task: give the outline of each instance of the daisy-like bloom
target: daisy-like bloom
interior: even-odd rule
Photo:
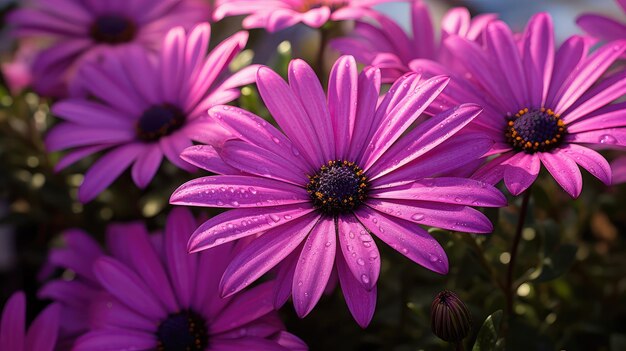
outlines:
[[[552,21],[548,14],[540,13],[531,18],[519,41],[503,22],[493,21],[486,27],[483,47],[459,36],[450,36],[446,41],[450,51],[467,70],[470,75],[458,75],[446,92],[447,103],[474,102],[486,108],[483,114],[475,120],[473,128],[480,130],[497,142],[488,154],[495,156],[474,174],[474,178],[493,184],[503,180],[510,193],[517,196],[532,185],[543,165],[563,189],[574,198],[582,191],[582,178],[579,165],[606,184],[611,184],[611,169],[606,159],[592,148],[623,148],[626,144],[626,104],[613,102],[626,93],[626,72],[619,72],[603,79],[599,78],[626,49],[626,42],[618,41],[610,43],[589,54],[590,40],[577,36],[570,37],[555,53]],[[440,65],[423,60],[412,62],[412,69],[438,74],[447,70]]]
[[[617,159],[611,164],[612,172],[612,184],[617,184],[626,182],[626,157],[621,157]]]
[[[109,1],[89,0],[34,0],[10,14],[9,21],[14,27],[15,36],[50,42],[35,58],[31,68],[34,88],[38,93],[49,96],[62,97],[67,95],[68,85],[73,79],[78,68],[88,62],[94,61],[104,53],[117,54],[123,52],[125,48],[136,45],[151,50],[158,49],[167,31],[175,26],[185,26],[189,28],[193,25],[210,19],[211,13],[208,2],[201,0],[113,0]]]
[[[448,59],[445,46],[440,45],[435,36],[431,16],[427,6],[420,0],[411,1],[411,14],[412,36],[408,35],[394,20],[376,12],[371,12],[368,16],[373,18],[375,22],[358,21],[354,29],[348,36],[331,40],[331,46],[342,53],[353,55],[359,61],[367,65],[380,67],[384,82],[391,83],[407,72],[411,71],[409,67],[410,62],[418,58],[435,60],[446,65],[453,65],[454,61]],[[481,14],[472,19],[467,9],[460,7],[449,10],[444,17],[441,24],[441,40],[452,34],[462,36],[474,41],[480,42],[482,32],[488,22],[496,18],[495,14]]]
[[[198,254],[187,254],[186,247],[190,234],[197,223],[189,210],[179,208],[173,210],[168,216],[164,234],[150,235],[142,222],[112,225],[107,234],[109,254],[104,254],[96,242],[83,232],[75,231],[66,233],[67,248],[55,250],[51,263],[76,273],[76,278],[71,281],[60,280],[51,282],[41,290],[40,295],[59,301],[63,306],[64,315],[82,314],[82,327],[90,329],[75,341],[72,350],[76,351],[115,350],[148,350],[169,351],[190,350],[223,351],[266,350],[270,351],[307,350],[306,345],[301,340],[285,331],[272,303],[273,281],[265,282],[230,298],[222,299],[218,293],[219,279],[236,248],[233,243]],[[63,324],[78,324],[70,318]]]
[[[219,152],[210,147],[196,146],[185,151],[181,157],[198,166],[219,174],[190,181],[175,191],[171,198],[171,204],[233,208],[208,220],[195,231],[189,243],[192,253],[243,238],[261,234],[237,254],[224,273],[221,284],[222,294],[230,296],[256,280],[282,261],[277,277],[276,304],[281,305],[292,294],[297,314],[302,317],[311,311],[320,298],[335,267],[348,306],[359,325],[367,326],[375,310],[376,284],[380,269],[379,252],[372,236],[377,237],[416,263],[441,274],[448,273],[448,262],[444,250],[419,224],[474,233],[488,233],[493,229],[489,219],[470,206],[504,206],[507,200],[494,187],[475,180],[436,176],[478,158],[493,145],[491,141],[470,133],[457,133],[481,112],[481,107],[472,104],[462,105],[426,120],[411,131],[406,131],[448,84],[449,78],[439,76],[422,83],[418,74],[409,74],[394,85],[378,106],[380,70],[370,67],[358,74],[354,57],[344,55],[335,64],[330,75],[327,98],[313,70],[302,60],[292,60],[289,69],[289,84],[267,67],[260,68],[257,74],[257,83],[262,99],[282,131],[251,113],[231,106],[216,106],[208,113],[240,140],[227,141]]]
[[[37,316],[28,329],[25,328],[26,318],[26,298],[24,292],[16,292],[9,299],[3,309],[0,321],[0,343],[2,350],[13,351],[51,351],[55,349],[58,335],[60,314],[60,307],[57,303],[49,306]]]
[[[298,23],[303,23],[314,28],[319,28],[329,21],[337,21],[358,18],[369,12],[370,6],[394,0],[217,0],[213,18],[217,21],[225,17],[239,15],[248,15],[243,21],[243,27],[248,29],[255,28],[264,28],[271,32],[278,31],[292,26]]]
[[[589,13],[581,16],[576,20],[577,24],[586,32],[590,35],[605,42],[613,41],[622,39],[626,39],[626,23],[618,21],[616,19],[601,15]],[[626,0],[616,0],[616,1],[623,11],[623,14],[626,14]]]
[[[164,40],[161,56],[154,63],[146,51],[136,48],[128,51],[128,56],[109,56],[102,64],[85,66],[81,73],[81,88],[87,92],[88,98],[73,98],[60,101],[52,106],[52,113],[65,121],[52,129],[47,136],[46,143],[50,151],[73,149],[57,164],[57,169],[61,169],[76,161],[96,152],[108,150],[89,170],[79,190],[79,199],[83,202],[90,201],[108,186],[126,169],[132,164],[132,178],[138,187],[143,188],[147,186],[159,168],[163,156],[180,168],[190,171],[195,169],[180,159],[179,154],[194,141],[214,145],[220,145],[230,134],[206,117],[206,110],[213,105],[227,103],[237,98],[240,92],[237,87],[247,84],[254,80],[255,67],[250,66],[225,79],[229,64],[238,52],[244,47],[247,40],[247,32],[238,33],[223,42],[208,54],[206,53],[210,35],[210,27],[207,23],[196,26],[188,35],[181,26],[171,30]]]

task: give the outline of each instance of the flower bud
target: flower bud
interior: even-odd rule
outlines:
[[[452,342],[459,342],[467,336],[471,328],[471,316],[469,310],[456,294],[450,291],[444,290],[437,295],[434,300],[431,307],[431,327],[434,334],[445,341]]]

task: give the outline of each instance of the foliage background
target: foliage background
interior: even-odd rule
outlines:
[[[504,318],[497,332],[508,339],[505,348],[511,350],[626,350],[626,186],[606,187],[591,177],[585,177],[583,195],[573,202],[549,177],[543,177],[534,187],[515,272],[516,282],[514,316]],[[56,236],[65,228],[80,227],[102,240],[107,223],[144,218],[152,229],[162,228],[168,208],[167,199],[178,184],[199,175],[186,175],[166,163],[146,191],[142,193],[134,187],[128,174],[121,178],[95,201],[83,206],[76,199],[77,188],[90,161],[82,161],[60,173],[52,171],[59,155],[45,153],[42,137],[55,120],[49,114],[49,102],[29,92],[11,96],[4,80],[0,78],[0,301],[4,302],[12,292],[21,288],[27,292],[31,317],[47,303],[36,299],[36,292],[43,275],[47,248],[61,244]],[[494,235],[478,236],[440,231],[433,233],[444,245],[450,260],[450,274],[444,277],[421,268],[381,244],[383,262],[377,311],[370,327],[362,331],[352,320],[338,291],[324,299],[308,318],[299,321],[289,304],[282,311],[289,330],[304,339],[313,350],[449,350],[455,348],[437,339],[430,331],[430,304],[434,296],[443,289],[453,290],[466,302],[473,316],[473,330],[465,345],[470,349],[485,318],[497,310],[506,309],[505,294],[499,286],[504,280],[521,199],[510,198],[509,207],[487,212],[496,227]],[[618,8],[610,1],[558,1],[474,0],[470,1],[431,1],[436,23],[448,6],[469,6],[473,12],[497,12],[514,27],[521,28],[532,12],[546,10],[554,14],[558,39],[575,32],[574,20],[577,14],[590,9],[610,13]],[[313,60],[317,46],[317,32],[301,26],[270,37],[260,30],[252,31],[251,48],[240,61],[252,60],[284,70],[290,57],[297,56]],[[246,87],[239,104],[264,115],[253,87]],[[239,29],[236,20],[218,24],[216,41]],[[402,5],[393,4],[380,8],[408,25]],[[6,60],[13,48],[4,28],[0,47]],[[14,6],[11,1],[1,1],[0,17]],[[52,272],[70,279],[69,272]],[[327,53],[327,59],[332,60],[333,53]]]

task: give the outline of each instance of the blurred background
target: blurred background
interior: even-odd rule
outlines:
[[[580,198],[573,202],[551,179],[543,178],[533,190],[530,218],[525,228],[516,272],[519,277],[514,317],[507,321],[503,332],[513,341],[506,344],[508,350],[605,350],[624,351],[626,345],[626,186],[606,187],[592,177],[585,177],[585,190]],[[2,77],[0,81],[0,306],[14,290],[24,289],[29,297],[31,316],[47,303],[35,299],[39,283],[46,274],[59,275],[63,272],[46,272],[44,263],[48,247],[61,244],[56,237],[64,229],[80,226],[101,240],[108,222],[144,218],[152,229],[162,227],[168,208],[167,199],[176,186],[199,175],[183,174],[166,163],[146,192],[139,192],[132,184],[128,175],[122,177],[95,201],[83,206],[76,199],[77,188],[90,161],[85,159],[61,173],[52,172],[59,155],[45,153],[42,137],[54,121],[49,112],[49,101],[29,92],[11,96]],[[504,306],[504,297],[496,282],[504,277],[509,258],[510,243],[517,217],[518,199],[509,198],[510,207],[486,212],[497,227],[493,236],[477,236],[446,232],[432,232],[444,245],[450,259],[450,275],[443,277],[419,267],[381,244],[383,264],[379,286],[378,308],[371,326],[363,331],[352,321],[339,292],[324,298],[311,315],[302,321],[297,318],[289,305],[282,311],[289,329],[310,344],[312,350],[454,350],[430,332],[430,303],[439,290],[450,289],[457,292],[469,307],[473,318],[473,329],[466,345],[472,344],[485,318]],[[579,31],[574,18],[586,11],[604,13],[626,22],[626,16],[612,0],[483,0],[453,1],[429,0],[436,24],[448,8],[455,6],[467,6],[473,14],[493,12],[519,31],[534,12],[547,11],[553,16],[559,41]],[[294,56],[309,57],[316,49],[317,32],[300,25],[271,36],[260,30],[253,30],[247,60],[267,64],[279,70]],[[378,7],[408,28],[408,4],[390,3]],[[1,21],[0,57],[4,63],[13,55],[14,45]],[[238,30],[238,18],[216,24],[214,42]],[[253,88],[248,88],[238,103],[263,115]],[[1,19],[15,5],[15,1],[0,0]]]

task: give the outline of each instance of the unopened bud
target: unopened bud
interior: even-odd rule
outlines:
[[[469,310],[460,298],[454,293],[450,291],[444,290],[437,295],[434,300],[431,307],[431,327],[434,334],[445,341],[452,342],[459,342],[467,336],[471,328],[471,316]]]

